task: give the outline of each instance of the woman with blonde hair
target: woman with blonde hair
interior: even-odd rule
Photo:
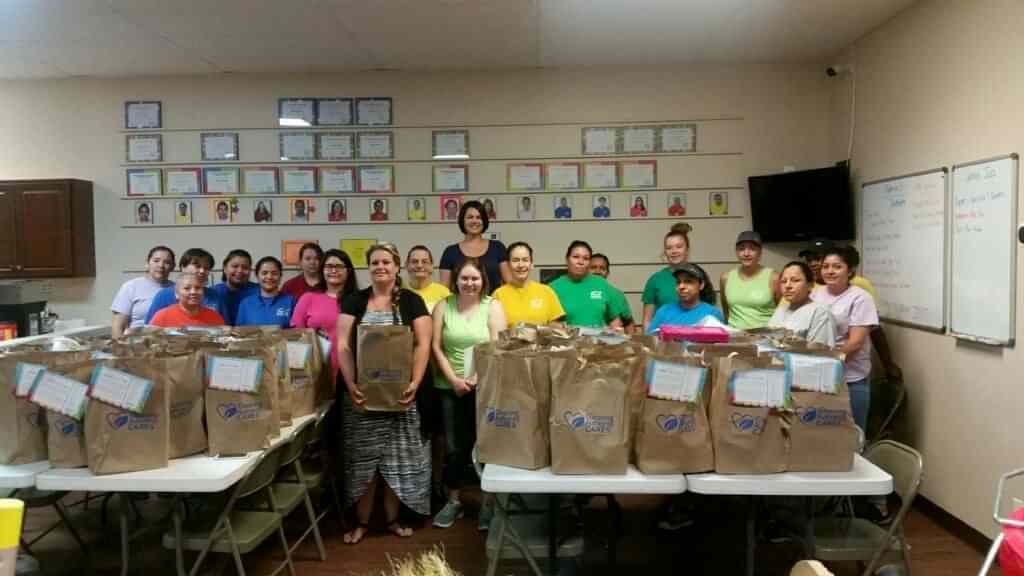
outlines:
[[[663,257],[667,265],[662,269],[650,276],[646,282],[642,293],[643,313],[643,324],[645,328],[649,325],[656,311],[663,306],[678,302],[677,287],[677,280],[674,274],[675,270],[681,265],[688,262],[690,243],[688,235],[693,228],[687,223],[681,222],[672,225],[663,240]]]
[[[430,463],[429,441],[421,435],[417,393],[425,373],[430,352],[431,320],[421,296],[403,288],[400,276],[401,257],[392,244],[376,244],[366,252],[371,285],[347,297],[343,302],[337,326],[338,359],[346,391],[342,396],[345,486],[346,503],[355,506],[356,527],[344,534],[344,543],[357,544],[366,534],[378,491],[383,491],[383,507],[388,531],[399,537],[412,536],[412,529],[399,522],[400,503],[422,516],[429,515]],[[408,327],[413,332],[412,377],[399,401],[410,408],[397,412],[371,412],[360,409],[366,399],[357,386],[356,333],[359,325],[400,325]]]

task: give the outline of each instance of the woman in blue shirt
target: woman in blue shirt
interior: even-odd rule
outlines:
[[[658,308],[653,318],[647,327],[647,334],[654,334],[661,325],[679,325],[690,326],[699,324],[707,317],[712,317],[724,324],[724,319],[719,309],[714,306],[715,295],[712,285],[705,272],[697,265],[690,263],[679,264],[673,273],[677,282],[676,292],[679,298],[678,302],[669,303]]]
[[[287,329],[294,308],[295,300],[293,296],[281,292],[282,264],[276,257],[268,256],[259,260],[256,266],[256,274],[259,281],[259,291],[243,298],[238,307],[237,319],[237,325],[259,325],[264,326],[275,325]]]
[[[210,290],[218,295],[223,304],[226,314],[222,314],[228,325],[236,325],[238,309],[241,301],[247,297],[259,293],[259,285],[250,281],[252,265],[252,257],[245,249],[234,249],[229,252],[223,261],[222,282],[215,285]]]

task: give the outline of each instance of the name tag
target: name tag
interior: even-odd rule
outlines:
[[[603,299],[603,291],[599,290],[595,290],[590,292],[590,299],[595,300],[599,300]]]
[[[542,309],[544,306],[544,301],[541,299],[534,299],[530,301],[529,305],[531,309],[538,310]]]

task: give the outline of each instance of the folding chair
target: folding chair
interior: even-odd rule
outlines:
[[[815,558],[827,561],[855,561],[868,562],[862,575],[869,576],[873,574],[884,554],[891,552],[899,552],[905,574],[910,575],[909,549],[904,535],[903,520],[917,494],[923,474],[923,462],[920,453],[906,445],[890,440],[885,440],[869,447],[864,455],[867,459],[884,470],[893,477],[893,490],[903,501],[888,530],[862,518],[822,518],[815,522]]]
[[[285,519],[301,504],[305,506],[310,525],[296,541],[290,550],[293,554],[311,532],[314,536],[321,561],[326,561],[326,554],[318,526],[318,522],[309,495],[309,485],[304,474],[300,459],[307,444],[310,434],[315,432],[314,420],[306,420],[299,429],[294,431],[293,439],[281,451],[279,480],[284,476],[290,476],[297,481],[292,482],[282,481],[275,481],[268,488],[274,496],[275,510]]]
[[[906,400],[906,388],[903,382],[893,380],[883,379],[872,389],[872,399],[870,413],[884,415],[879,419],[872,418],[869,422],[870,442],[872,444],[888,438],[893,434],[893,427],[895,420]],[[878,422],[877,427],[873,425]]]
[[[303,441],[305,445],[305,449],[301,459],[306,484],[310,492],[319,488],[327,491],[331,500],[327,505],[322,505],[322,510],[317,514],[316,519],[318,523],[328,512],[332,502],[335,509],[339,525],[344,531],[343,510],[339,495],[336,476],[332,471],[328,470],[321,458],[320,449],[323,436],[326,432],[326,410],[323,413],[319,413],[315,421],[315,425]],[[298,481],[289,474],[285,473],[282,476]]]
[[[42,491],[35,488],[24,488],[13,491],[11,497],[22,500],[25,504],[26,509],[37,508],[53,507],[60,519],[47,527],[39,534],[30,540],[20,539],[20,546],[27,554],[32,554],[31,546],[63,524],[70,533],[85,555],[88,556],[89,552],[84,542],[71,522],[68,515],[67,508],[61,501],[68,493],[63,491]]]
[[[271,574],[277,574],[286,565],[291,576],[296,576],[282,524],[282,517],[275,502],[274,494],[269,488],[279,468],[282,452],[288,444],[281,444],[264,452],[248,474],[227,492],[227,502],[215,515],[209,513],[196,515],[183,526],[176,516],[174,531],[164,534],[163,547],[176,550],[180,562],[180,550],[185,549],[200,552],[188,574],[195,576],[209,551],[232,554],[238,575],[245,576],[241,555],[253,550],[274,532],[278,533],[286,558]],[[238,500],[255,494],[262,494],[266,499],[269,508],[264,511],[246,511],[234,509]]]

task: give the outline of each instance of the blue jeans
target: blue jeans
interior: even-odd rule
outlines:
[[[851,405],[852,416],[856,423],[866,435],[867,431],[868,414],[870,405],[870,386],[867,379],[848,382]]]

